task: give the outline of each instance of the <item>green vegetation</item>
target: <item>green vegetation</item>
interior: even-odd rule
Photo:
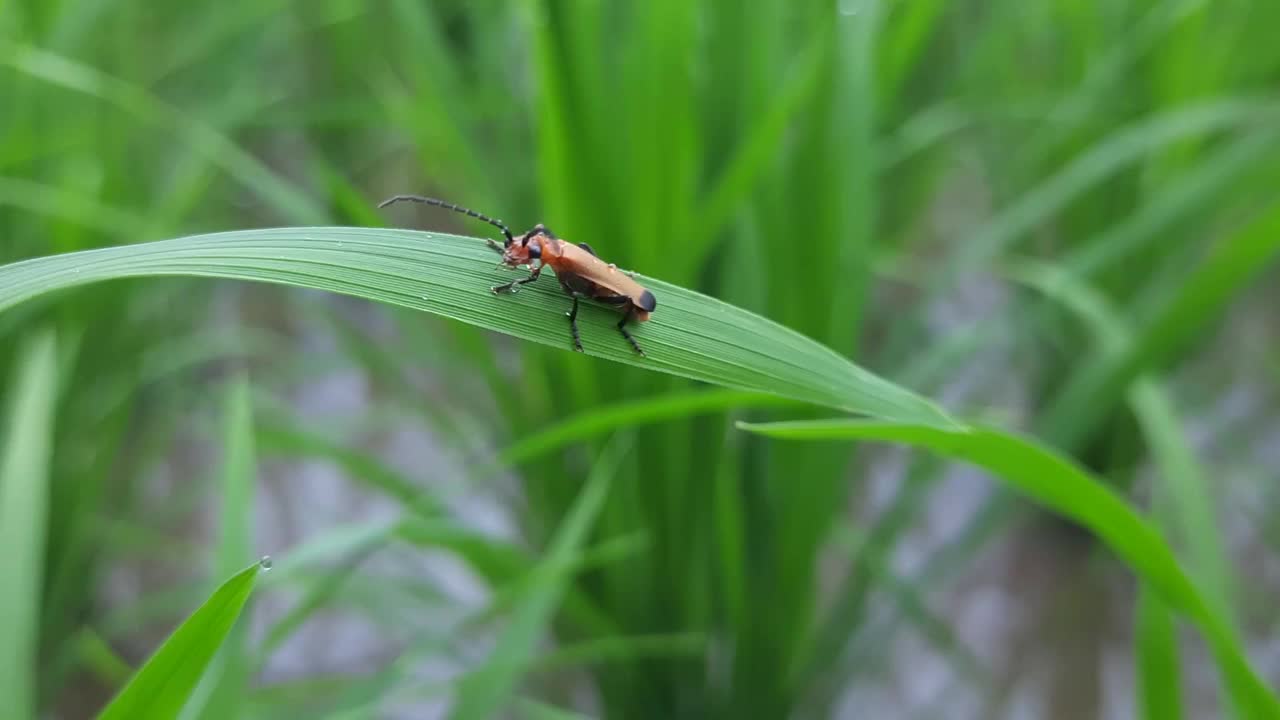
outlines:
[[[103,711],[101,717],[107,720],[130,718],[177,718],[183,712],[208,666],[231,632],[252,590],[263,565],[257,562],[236,574],[216,590],[206,603],[181,624]]]
[[[21,718],[114,716],[203,718],[382,717],[439,704],[457,717],[829,717],[851,706],[877,717],[1004,716],[1028,694],[1043,717],[1110,717],[1118,703],[1146,717],[1280,717],[1274,662],[1257,650],[1274,640],[1276,582],[1255,566],[1278,549],[1273,470],[1259,449],[1280,433],[1276,376],[1280,158],[1280,5],[1270,1],[820,0],[595,2],[240,1],[160,5],[132,0],[0,1],[0,581],[0,694]],[[581,314],[585,355],[568,351],[567,300],[549,277],[512,298],[487,292],[509,277],[479,240],[493,229],[450,212],[374,205],[399,191],[438,195],[525,228],[539,221],[637,274],[659,297],[653,320],[635,331],[650,358],[636,357],[595,305]],[[977,627],[964,596],[975,587],[1001,592],[1027,623],[1011,630]],[[476,505],[512,519],[510,532],[476,520]],[[270,552],[277,568],[240,570]],[[956,485],[972,465],[988,480]],[[355,385],[355,405],[330,389]]]

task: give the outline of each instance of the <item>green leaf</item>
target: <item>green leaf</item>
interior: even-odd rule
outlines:
[[[421,517],[426,518],[444,516],[443,507],[430,488],[421,486],[369,453],[342,446],[319,434],[285,426],[271,426],[258,429],[256,436],[265,455],[295,456],[331,462],[348,474],[353,482],[375,492],[384,494]]]
[[[733,409],[790,405],[788,400],[775,395],[733,390],[701,390],[678,392],[591,409],[534,432],[522,435],[516,442],[499,453],[493,467],[518,465],[575,442],[603,435],[622,427],[634,427]]]
[[[603,505],[622,453],[611,443],[602,459],[597,462],[578,497],[552,541],[544,561],[534,568],[527,593],[501,636],[488,661],[460,683],[456,705],[451,718],[490,718],[509,701],[521,675],[533,665],[538,643],[571,579],[571,561],[584,545],[588,534]]]
[[[201,276],[280,283],[342,293],[431,312],[524,339],[568,350],[571,346],[565,316],[569,301],[550,277],[533,284],[516,295],[495,296],[488,288],[515,276],[511,271],[495,269],[495,257],[482,243],[470,238],[412,231],[357,228],[286,228],[220,233],[46,257],[0,267],[0,310],[49,292],[103,280],[150,276]],[[753,390],[885,419],[946,428],[954,423],[938,406],[855,365],[825,346],[767,319],[689,290],[638,276],[657,296],[659,307],[652,320],[631,330],[649,355],[639,358],[616,332],[617,313],[591,304],[579,314],[585,353],[615,361],[744,390]]]
[[[1235,697],[1242,700],[1247,717],[1280,718],[1280,703],[1253,670],[1229,626],[1212,608],[1182,569],[1157,529],[1108,487],[1070,461],[1028,439],[977,426],[948,429],[845,419],[758,424],[738,423],[742,429],[772,437],[814,440],[862,439],[891,442],[930,449],[945,456],[965,460],[986,469],[1031,499],[1087,528],[1116,553],[1171,608],[1186,614],[1202,631]]]
[[[23,345],[10,388],[5,430],[0,460],[0,567],[0,664],[0,698],[4,698],[6,716],[21,719],[36,717],[36,676],[44,556],[55,406],[57,398],[57,344],[52,332],[44,332]]]
[[[1128,403],[1138,422],[1161,477],[1154,490],[1155,516],[1164,531],[1187,548],[1193,575],[1209,595],[1210,603],[1222,617],[1231,620],[1231,589],[1233,584],[1227,552],[1223,547],[1216,520],[1217,501],[1183,431],[1172,400],[1160,381],[1149,374],[1134,379],[1126,394]],[[1042,292],[1075,314],[1087,327],[1105,357],[1120,357],[1132,350],[1136,336],[1102,294],[1073,274],[1056,266],[1025,259],[1011,264],[1008,275]]]
[[[202,606],[175,630],[101,714],[99,720],[167,720],[177,717],[215,654],[234,625],[251,593],[262,566],[255,562],[222,584]]]
[[[519,705],[523,711],[523,716],[532,720],[590,720],[590,716],[567,710],[529,699],[525,698],[519,701]]]
[[[231,573],[253,554],[253,514],[256,461],[254,449],[253,403],[250,382],[242,372],[233,377],[226,391],[222,451],[220,536],[215,562],[215,576],[224,576]],[[221,651],[205,674],[182,713],[183,720],[204,718],[235,717],[239,715],[250,670],[245,655],[245,627],[232,628],[223,641]]]
[[[1139,593],[1136,614],[1137,651],[1136,655],[1140,705],[1143,717],[1149,720],[1178,720],[1184,716],[1181,699],[1181,684],[1178,643],[1173,615],[1161,600],[1144,586]]]
[[[1036,187],[1022,194],[1016,202],[998,214],[966,241],[956,261],[943,264],[936,271],[940,278],[954,279],[987,263],[1025,237],[1048,217],[1061,210],[1082,193],[1097,186],[1109,177],[1146,156],[1180,141],[1253,124],[1274,123],[1280,114],[1280,104],[1263,98],[1213,98],[1213,100],[1144,118],[1116,130],[1073,159],[1070,163]],[[936,292],[942,283],[932,282]]]
[[[1144,372],[1160,369],[1211,323],[1236,296],[1280,254],[1280,204],[1273,203],[1218,246],[1190,272],[1186,281],[1163,302],[1154,316],[1143,323],[1141,330],[1125,352],[1103,357],[1082,367],[1044,415],[1045,435],[1072,445],[1086,429],[1096,426],[1094,419],[1111,408],[1097,399],[1116,397]]]
[[[1233,633],[1236,624],[1232,613],[1230,564],[1215,523],[1216,500],[1183,432],[1171,398],[1159,381],[1149,375],[1136,378],[1126,395],[1161,475],[1152,492],[1155,518],[1171,537],[1182,540],[1188,551],[1192,573],[1204,591],[1208,602]],[[1136,655],[1140,703],[1147,718],[1177,718],[1183,717],[1179,677],[1179,650],[1173,617],[1163,602],[1144,586],[1140,592],[1135,622],[1138,647]],[[1101,293],[1071,273],[1052,265],[1023,259],[1011,265],[1011,277],[1046,294],[1078,316],[1088,328],[1103,354],[1120,357],[1134,345],[1134,334]],[[1238,704],[1248,703],[1247,698],[1234,698]]]
[[[326,214],[309,198],[252,155],[237,145],[210,125],[153,95],[140,86],[109,75],[96,68],[79,63],[68,57],[30,46],[18,46],[0,55],[0,62],[19,72],[61,87],[97,98],[113,105],[143,121],[169,128],[182,138],[185,145],[245,184],[277,207],[287,216],[303,222],[317,222]]]

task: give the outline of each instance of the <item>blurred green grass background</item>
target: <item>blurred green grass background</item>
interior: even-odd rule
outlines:
[[[1035,434],[1150,508],[1201,585],[1245,640],[1262,677],[1277,683],[1277,449],[1280,445],[1280,292],[1272,256],[1280,218],[1280,6],[1271,0],[882,0],[409,2],[0,0],[0,261],[216,230],[305,224],[395,225],[488,235],[461,216],[418,208],[372,209],[399,191],[437,195],[525,227],[540,221],[620,264],[764,314],[961,413]],[[5,465],[0,505],[8,602],[0,605],[0,684],[14,696],[15,717],[90,717],[213,586],[264,552],[277,556],[241,628],[183,717],[431,717],[446,712],[523,717],[1213,717],[1231,714],[1203,649],[1078,528],[1026,508],[976,472],[924,455],[859,446],[773,443],[734,431],[732,421],[819,417],[729,393],[693,401],[694,383],[500,337],[422,314],[294,289],[150,278],[89,286],[0,313]],[[531,451],[520,443],[562,423],[580,426]]]

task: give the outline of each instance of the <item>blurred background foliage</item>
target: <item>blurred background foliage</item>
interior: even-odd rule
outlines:
[[[234,1],[0,0],[0,261],[240,227],[316,224],[395,225],[489,235],[464,217],[419,207],[372,210],[378,199],[401,191],[440,196],[525,227],[540,221],[626,267],[712,294],[793,327],[961,414],[1024,430],[1070,454],[1156,514],[1190,569],[1245,639],[1263,676],[1276,682],[1280,440],[1277,270],[1269,263],[1280,227],[1280,5],[1271,0],[818,0]],[[10,471],[30,480],[0,495],[6,588],[0,636],[39,658],[33,667],[12,651],[0,674],[20,713],[72,718],[96,713],[162,637],[220,581],[263,552],[278,557],[241,629],[183,717],[426,717],[445,713],[617,717],[1211,717],[1225,712],[1209,661],[1083,532],[1018,504],[981,474],[913,452],[772,442],[733,431],[732,421],[808,417],[683,380],[491,335],[434,317],[308,291],[172,279],[91,285],[0,314],[0,362]],[[56,371],[29,394],[31,364]]]

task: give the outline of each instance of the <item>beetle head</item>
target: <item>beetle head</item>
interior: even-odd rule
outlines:
[[[514,239],[504,246],[502,256],[502,265],[515,268],[541,259],[542,249],[542,242],[536,231],[531,231]]]

